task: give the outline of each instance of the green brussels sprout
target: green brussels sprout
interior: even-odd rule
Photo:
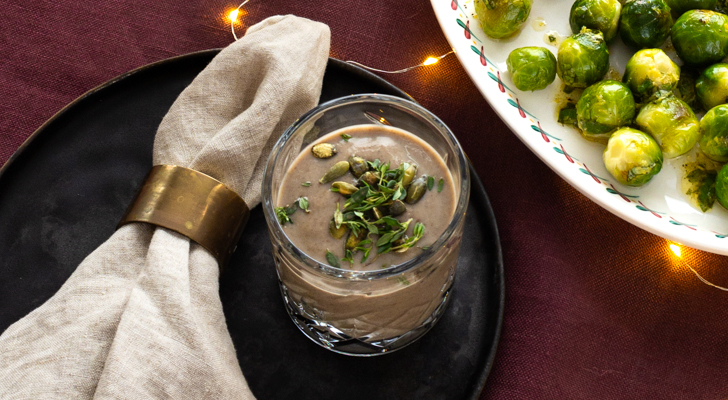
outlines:
[[[665,0],[671,9],[674,16],[679,17],[684,13],[690,10],[698,9],[709,10],[714,10],[718,4],[718,0]]]
[[[685,102],[695,113],[703,109],[698,100],[695,91],[695,87],[697,78],[697,74],[694,70],[684,67],[680,71],[680,77],[677,85],[673,91],[674,95]]]
[[[506,38],[514,35],[522,28],[530,13],[532,0],[475,0],[475,10],[484,33],[493,38],[497,39]]]
[[[715,184],[715,194],[720,204],[724,207],[728,209],[728,164],[725,164],[718,173]]]
[[[644,49],[638,51],[631,57],[626,66],[623,81],[630,88],[637,99],[644,102],[654,97],[659,97],[665,93],[671,91],[677,86],[680,75],[680,69],[661,49]]]
[[[708,110],[716,106],[723,104],[728,103],[728,64],[723,63],[721,64],[716,64],[707,68],[699,77],[696,82],[695,91],[698,98],[705,109]]]
[[[507,59],[507,67],[514,83],[517,88],[524,91],[529,90],[531,91],[544,89],[555,80],[556,72],[556,59],[552,53],[548,49],[541,47],[525,47],[516,49],[510,53]]]
[[[635,102],[632,94],[628,87],[619,81],[611,80],[605,80],[588,87],[583,93],[576,106],[578,127],[581,131],[582,136],[591,141],[606,142],[614,131],[621,127],[630,125],[635,117]]]
[[[728,162],[728,105],[719,105],[709,110],[700,121],[700,128],[702,136],[699,141],[701,151],[709,158],[715,161],[722,162]]]
[[[677,19],[672,29],[672,42],[678,55],[686,64],[694,66],[703,66],[721,61],[728,53],[728,16],[717,12],[705,10],[689,10]]]
[[[653,48],[660,47],[665,41],[670,34],[670,31],[673,24],[670,8],[664,0],[629,0],[624,3],[622,10],[619,29],[620,35],[626,45],[636,48]]]
[[[635,121],[640,130],[651,135],[659,144],[665,158],[673,158],[690,151],[697,141],[700,133],[699,122],[694,113],[686,103],[674,96],[670,95],[647,104],[642,107]]]
[[[603,160],[606,168],[617,181],[628,186],[640,186],[648,182],[661,170],[663,162],[663,156],[659,146],[655,140],[645,133],[635,129],[626,127],[618,130],[611,136],[603,155]]]
[[[557,55],[557,72],[562,81],[567,85],[573,87],[584,88],[602,79],[609,69],[609,52],[601,32],[589,30],[588,28],[583,28],[580,33],[574,35],[564,40],[559,47]]]
[[[604,39],[608,42],[612,40],[616,35],[618,28],[622,6],[619,0],[576,0],[571,8],[569,21],[573,33],[579,33],[583,27],[600,31],[604,34]]]

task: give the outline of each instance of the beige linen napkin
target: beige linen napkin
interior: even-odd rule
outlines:
[[[165,229],[137,223],[124,226],[83,261],[61,289],[43,305],[7,329],[0,337],[0,399],[86,399],[95,398],[254,399],[241,372],[224,317],[218,293],[219,266],[210,253],[185,237]],[[195,169],[219,179],[240,194],[251,209],[260,202],[263,168],[272,146],[286,127],[318,102],[329,49],[330,31],[323,24],[292,16],[276,16],[251,27],[243,38],[224,49],[179,96],[159,127],[154,146],[154,164],[173,164]]]

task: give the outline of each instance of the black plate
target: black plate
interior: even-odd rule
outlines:
[[[44,302],[55,293],[83,259],[109,237],[151,165],[153,140],[158,124],[176,97],[219,51],[210,50],[161,61],[125,74],[80,97],[43,125],[21,147],[0,172],[0,332]],[[393,354],[370,358],[355,358],[335,354],[318,347],[299,332],[287,315],[280,295],[263,214],[260,207],[255,208],[237,250],[221,279],[220,293],[229,329],[245,376],[257,399],[477,399],[490,371],[500,333],[504,299],[503,269],[500,244],[493,212],[479,178],[471,167],[473,184],[463,244],[451,304],[438,324],[419,341]],[[321,102],[349,94],[374,92],[409,97],[405,93],[373,74],[331,58],[325,75]]]

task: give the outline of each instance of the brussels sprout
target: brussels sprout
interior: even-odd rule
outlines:
[[[632,94],[628,87],[619,81],[605,80],[591,86],[584,91],[576,106],[578,127],[585,138],[592,141],[605,142],[616,129],[632,124],[635,114],[635,102]]]
[[[674,16],[678,17],[687,11],[697,9],[710,10],[714,10],[718,3],[718,0],[665,0],[670,7]]]
[[[673,91],[675,96],[684,101],[695,112],[699,112],[702,108],[696,96],[695,89],[697,74],[695,71],[685,67],[680,69],[680,76],[677,87]]]
[[[703,160],[685,163],[683,166],[685,174],[681,182],[681,187],[684,193],[689,196],[690,201],[704,212],[710,210],[713,206],[716,199],[716,179],[720,166],[715,167],[711,165],[712,163],[719,164],[708,160],[703,156]]]
[[[640,186],[646,183],[662,169],[663,156],[659,146],[655,140],[647,134],[635,129],[625,127],[618,130],[611,136],[603,155],[603,159],[606,168],[620,183],[631,186]]]
[[[624,3],[621,13],[620,25],[619,29],[620,35],[626,45],[636,48],[651,48],[660,47],[665,41],[670,34],[670,30],[673,24],[670,8],[664,0],[629,0]]]
[[[583,27],[600,31],[604,34],[604,39],[608,42],[612,40],[616,35],[618,28],[622,6],[619,0],[576,0],[571,8],[569,21],[573,33],[579,33]]]
[[[531,91],[544,89],[554,81],[556,73],[556,59],[548,49],[541,47],[524,47],[516,49],[510,53],[507,59],[507,66],[515,86],[519,89],[524,91],[529,90]]]
[[[489,36],[496,39],[511,37],[519,31],[529,16],[532,3],[532,0],[475,0],[475,10],[484,32]]]
[[[649,134],[658,142],[665,158],[672,158],[688,152],[697,142],[700,132],[698,119],[687,104],[674,96],[670,95],[643,106],[638,114],[635,122],[642,131]]]
[[[697,80],[695,88],[696,94],[702,105],[707,110],[722,104],[728,103],[728,64],[715,64],[704,71]]]
[[[721,168],[716,178],[715,187],[715,193],[717,198],[719,202],[723,207],[728,208],[728,163]]]
[[[637,99],[641,101],[647,101],[651,98],[655,98],[665,94],[677,86],[680,75],[680,69],[661,49],[644,49],[638,51],[631,57],[626,66],[623,78],[623,82],[628,85]]]
[[[702,136],[699,141],[701,151],[709,158],[715,161],[722,162],[728,162],[728,105],[720,105],[709,110],[705,115],[700,122],[700,128]]]
[[[567,85],[573,87],[584,88],[602,79],[609,69],[609,52],[601,32],[583,28],[581,32],[565,39],[559,47],[557,55],[557,72],[562,81]]]
[[[694,66],[703,66],[721,61],[728,53],[728,16],[720,13],[706,10],[690,10],[679,17],[672,29],[672,42],[678,55],[686,64]]]

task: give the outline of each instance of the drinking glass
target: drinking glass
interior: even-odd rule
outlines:
[[[388,353],[406,346],[425,334],[441,317],[448,302],[457,264],[470,188],[469,168],[464,154],[452,132],[434,115],[416,103],[397,97],[374,94],[363,94],[339,98],[320,105],[304,115],[285,131],[272,150],[267,163],[262,192],[262,203],[270,237],[281,291],[286,309],[296,326],[309,338],[321,346],[338,353],[357,356],[370,356]],[[443,159],[453,178],[457,203],[452,219],[443,234],[432,244],[408,261],[379,270],[354,270],[337,268],[316,260],[296,247],[283,230],[274,211],[283,177],[300,152],[317,139],[329,133],[350,126],[368,124],[386,124],[405,130],[425,140]]]

